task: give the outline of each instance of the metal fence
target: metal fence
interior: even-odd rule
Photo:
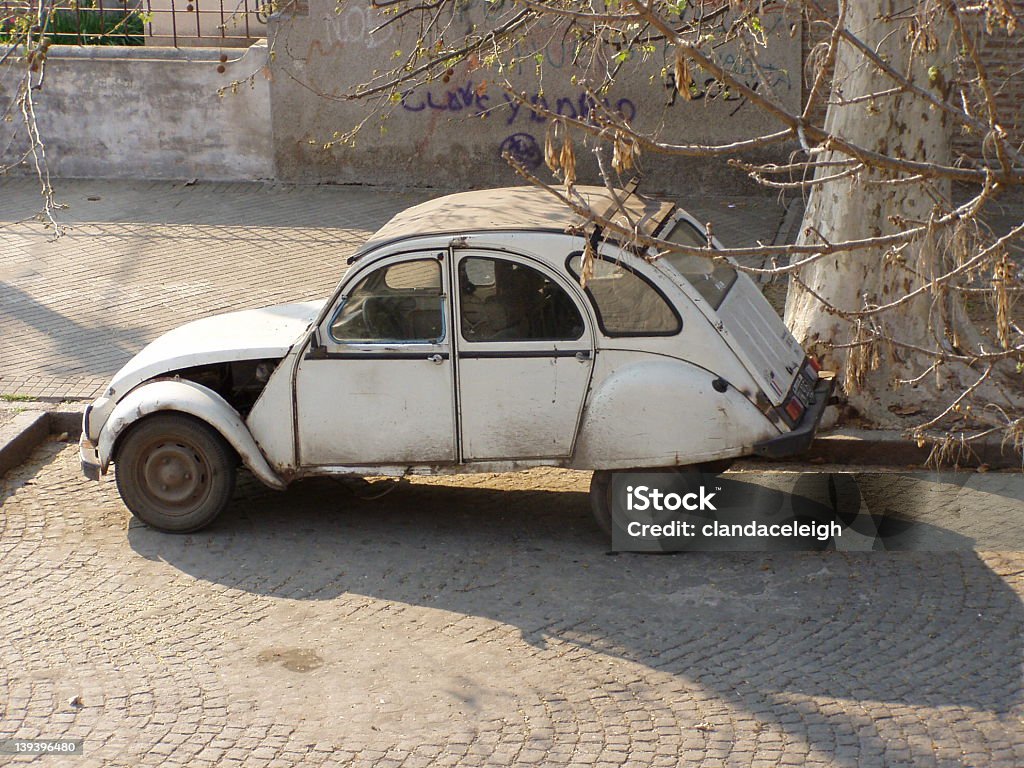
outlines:
[[[46,36],[56,45],[137,45],[182,47],[201,46],[243,47],[266,35],[266,23],[270,10],[268,0],[65,0],[46,6],[43,26],[36,23],[38,7],[24,0],[0,0],[0,43],[10,41],[19,29],[35,26],[34,34]]]

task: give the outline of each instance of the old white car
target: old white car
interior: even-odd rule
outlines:
[[[672,253],[650,261],[650,254],[592,227],[542,189],[516,187],[449,195],[406,210],[393,218],[347,261],[352,264],[329,299],[203,318],[170,331],[146,347],[116,374],[109,387],[85,412],[80,449],[84,473],[95,480],[114,463],[119,492],[131,512],[154,528],[183,533],[208,525],[230,502],[239,462],[272,489],[309,476],[390,475],[515,471],[542,465],[594,470],[591,495],[596,518],[608,528],[610,475],[618,470],[693,466],[721,471],[733,458],[753,454],[778,457],[806,450],[831,393],[831,384],[806,355],[750,278],[721,261]],[[704,229],[682,209],[625,191],[626,212],[613,213],[611,194],[601,188],[579,188],[593,209],[630,218],[642,231],[682,245],[708,247]],[[592,275],[581,288],[581,263],[587,239],[597,247]]]

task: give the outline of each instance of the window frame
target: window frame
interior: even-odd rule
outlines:
[[[452,265],[453,281],[453,292],[458,296],[458,303],[452,307],[452,320],[459,330],[452,335],[457,338],[457,343],[464,349],[468,349],[467,345],[515,344],[519,345],[538,344],[569,344],[583,340],[588,336],[588,325],[587,314],[577,298],[556,276],[557,270],[524,256],[517,252],[487,248],[464,248],[470,253],[454,256]],[[576,337],[509,339],[470,339],[466,338],[462,320],[461,271],[461,263],[465,260],[474,258],[495,261],[502,260],[532,270],[563,292],[578,314],[581,322],[580,332]]]
[[[435,348],[449,344],[450,326],[448,315],[449,310],[445,285],[446,275],[443,260],[437,255],[446,252],[440,249],[428,249],[424,251],[407,251],[388,255],[378,261],[369,263],[364,268],[345,280],[335,299],[333,311],[329,312],[320,327],[323,329],[322,342],[340,350],[355,350],[371,353],[382,348],[408,347]],[[372,340],[350,339],[339,340],[334,336],[333,329],[336,321],[352,296],[352,291],[368,278],[377,272],[417,261],[434,261],[439,269],[439,310],[441,314],[441,336],[435,339],[376,339]],[[383,280],[386,286],[386,274]]]
[[[670,310],[676,321],[676,329],[669,331],[627,331],[621,332],[609,331],[605,324],[598,301],[588,285],[584,290],[593,310],[601,333],[608,338],[651,338],[676,336],[681,333],[684,325],[681,314],[667,295],[655,282],[638,270],[619,259],[601,254],[595,254],[595,259],[604,261],[615,265],[631,273],[645,283],[655,292]],[[571,266],[572,260],[583,255],[583,250],[575,250],[568,255],[565,261],[565,268],[568,273],[575,278],[578,286],[580,277]]]

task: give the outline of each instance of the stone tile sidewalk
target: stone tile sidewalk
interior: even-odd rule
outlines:
[[[405,207],[444,193],[438,189],[400,191],[362,187],[300,186],[273,184],[150,182],[67,180],[54,182],[58,200],[68,206],[60,215],[68,233],[56,241],[34,216],[41,206],[38,184],[32,179],[0,180],[0,394],[53,399],[94,398],[116,370],[149,341],[183,322],[219,312],[324,297],[343,275],[346,257],[372,232]],[[720,197],[688,200],[683,203],[703,221],[711,220],[720,240],[738,245],[772,241],[783,224],[785,210],[771,198]]]
[[[60,215],[68,234],[57,240],[30,216],[39,208],[38,187],[30,180],[9,180],[0,187],[0,394],[58,398],[91,398],[103,387],[111,374],[154,337],[183,322],[216,312],[319,297],[334,285],[344,270],[344,260],[364,236],[398,210],[422,199],[424,194],[373,192],[343,188],[290,188],[240,184],[133,183],[102,181],[55,182],[59,199],[69,206]]]

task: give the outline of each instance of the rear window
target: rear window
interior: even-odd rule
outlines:
[[[694,256],[671,252],[660,258],[669,264],[692,284],[713,309],[718,309],[737,277],[737,271],[727,264],[699,256]],[[693,247],[706,247],[707,238],[686,220],[679,220],[663,239],[675,244]]]
[[[619,264],[596,257],[593,263],[593,274],[587,283],[586,290],[592,301],[602,330],[606,336],[651,336],[674,335],[682,328],[679,316],[657,289],[644,278]],[[577,252],[570,256],[568,267],[577,280],[581,272],[582,253]]]

